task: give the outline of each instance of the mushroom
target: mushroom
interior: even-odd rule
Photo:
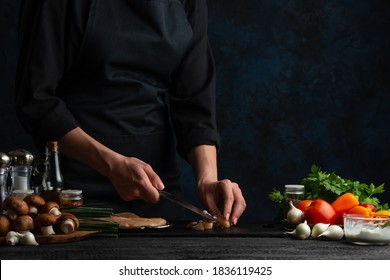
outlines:
[[[61,216],[61,212],[60,212],[58,203],[57,203],[53,201],[48,201],[50,202],[46,202],[46,204],[42,207],[41,212],[42,213],[50,213],[56,216],[56,218],[59,218]]]
[[[25,232],[30,231],[34,229],[34,222],[32,217],[28,215],[20,215],[22,216],[18,216],[15,220],[12,221],[12,226],[13,230],[22,233],[20,232]]]
[[[44,214],[39,214],[34,220],[35,226],[40,229],[41,233],[44,235],[48,235],[55,234],[55,232],[53,229],[53,225],[55,225],[57,219],[55,215],[51,213],[42,213]]]
[[[24,200],[28,205],[29,207],[29,215],[35,217],[43,206],[46,204],[45,200],[40,196],[36,194],[32,194],[25,197]]]
[[[7,216],[12,220],[16,219],[17,216],[22,215],[27,215],[29,210],[29,208],[27,204],[22,198],[14,196],[9,196],[4,200],[3,205],[3,209],[7,211],[6,212]]]
[[[11,229],[11,223],[8,217],[9,216],[4,215],[0,215],[0,236],[5,236]]]
[[[62,213],[61,217],[57,220],[56,227],[57,225],[58,230],[65,234],[73,233],[74,232],[78,229],[79,225],[79,221],[77,217],[74,215],[70,213]]]

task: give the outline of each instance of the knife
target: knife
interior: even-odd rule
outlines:
[[[215,222],[219,220],[206,211],[204,210],[202,210],[188,202],[168,192],[164,191],[159,191],[160,196],[161,196],[166,199],[187,209],[207,219],[208,220]]]

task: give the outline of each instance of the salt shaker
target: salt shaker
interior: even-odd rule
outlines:
[[[12,190],[27,190],[31,189],[30,184],[31,175],[32,169],[32,165],[34,158],[33,154],[27,150],[23,149],[17,149],[8,153],[11,159],[11,170]]]

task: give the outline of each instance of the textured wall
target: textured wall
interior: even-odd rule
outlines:
[[[218,120],[222,138],[222,146],[219,158],[220,176],[230,178],[239,182],[247,199],[248,205],[244,218],[248,220],[271,220],[276,213],[276,206],[267,200],[267,194],[273,188],[281,188],[288,183],[297,183],[308,174],[311,164],[317,164],[326,170],[333,171],[346,178],[374,184],[386,183],[387,192],[382,201],[390,201],[390,132],[389,128],[390,118],[388,107],[390,103],[390,1],[384,0],[275,1],[271,0],[209,0],[210,38],[216,59],[218,74]],[[1,106],[0,115],[3,126],[0,136],[0,151],[6,151],[19,147],[32,148],[30,140],[18,123],[14,115],[12,95],[16,57],[16,38],[18,1],[0,0],[1,5],[0,14],[0,94]],[[189,169],[184,165],[184,182],[191,188],[193,183]],[[188,197],[195,194],[191,191],[187,191]]]
[[[389,115],[390,95],[390,2],[373,0],[297,1],[274,1],[270,0],[236,1],[214,0],[210,2],[210,36],[216,58],[218,70],[218,98],[220,127],[223,138],[223,147],[220,160],[223,175],[234,177],[241,183],[248,200],[250,212],[245,214],[252,219],[268,217],[274,206],[266,201],[266,195],[272,187],[281,188],[287,183],[297,183],[308,174],[311,164],[315,163],[350,179],[376,183],[390,182]],[[390,196],[390,186],[388,186],[387,201]]]

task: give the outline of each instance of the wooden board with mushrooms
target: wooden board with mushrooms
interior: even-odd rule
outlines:
[[[90,235],[97,233],[97,231],[77,231],[79,225],[79,221],[77,217],[70,213],[61,213],[59,205],[55,202],[51,201],[46,201],[40,196],[36,194],[26,196],[24,199],[16,196],[10,196],[5,199],[2,205],[5,213],[0,215],[0,244],[14,245],[18,244],[29,245],[37,245],[40,243],[49,243],[68,242],[78,240]]]

